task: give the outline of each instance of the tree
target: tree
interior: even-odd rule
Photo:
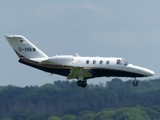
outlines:
[[[23,88],[10,85],[4,87],[0,86],[0,119],[5,119],[9,118],[18,120],[25,119],[31,120],[34,119],[49,119],[50,116],[59,116],[59,118],[65,118],[73,116],[76,117],[76,120],[97,119],[109,118],[111,119],[142,119],[142,117],[146,119],[159,119],[160,117],[160,79],[151,80],[147,81],[141,81],[138,87],[133,87],[132,82],[134,81],[128,81],[124,82],[121,80],[116,78],[111,81],[105,86],[100,84],[96,85],[90,84],[85,88],[83,89],[77,86],[75,81],[55,81],[54,84],[45,84],[40,87],[36,86],[27,86]],[[72,116],[65,116],[70,115]]]
[[[50,120],[60,120],[60,118],[56,116],[51,116],[47,119]]]
[[[13,120],[10,118],[3,118],[5,119],[1,119],[4,120]]]
[[[42,116],[38,115],[32,115],[27,118],[30,120],[43,120]]]
[[[115,111],[111,109],[105,109],[99,112],[95,115],[94,120],[105,120],[103,119],[111,120],[115,120],[113,118],[115,114]]]
[[[148,116],[146,112],[142,110],[137,107],[133,107],[135,108],[121,108],[116,110],[116,115],[115,113],[114,119],[119,120],[151,120],[151,117],[149,115]]]
[[[71,115],[66,115],[62,117],[61,120],[75,120],[77,118],[75,116]]]
[[[79,112],[77,116],[77,120],[93,120],[94,116],[94,112],[87,110]]]

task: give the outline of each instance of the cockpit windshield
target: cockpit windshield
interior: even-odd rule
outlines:
[[[124,66],[127,66],[129,63],[123,59],[122,58],[122,62]]]

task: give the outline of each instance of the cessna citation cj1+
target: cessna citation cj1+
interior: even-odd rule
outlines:
[[[77,56],[65,55],[58,55],[51,57],[49,57],[45,54],[28,40],[24,37],[20,35],[5,35],[5,36],[9,43],[20,59],[19,58],[19,62],[32,67],[48,72],[52,74],[56,74],[64,76],[66,76],[68,80],[76,78],[78,81],[77,80],[77,85],[81,87],[86,87],[87,83],[87,79],[106,76],[107,77],[132,77],[134,78],[133,85],[137,87],[138,83],[136,80],[136,77],[144,77],[153,76],[154,72],[148,69],[137,66],[135,66],[126,62],[125,62],[123,58],[102,57],[80,57],[77,53]]]

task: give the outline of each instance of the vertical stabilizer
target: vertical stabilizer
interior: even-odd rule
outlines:
[[[17,54],[19,58],[23,59],[28,58],[28,59],[33,58],[47,58],[49,57],[45,54],[33,44],[28,40],[24,37],[20,35],[5,35],[6,38],[13,49]]]

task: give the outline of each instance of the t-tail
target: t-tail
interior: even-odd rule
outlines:
[[[37,47],[24,37],[20,35],[4,35],[13,49],[16,53],[20,59],[45,59],[49,57],[39,49]]]

